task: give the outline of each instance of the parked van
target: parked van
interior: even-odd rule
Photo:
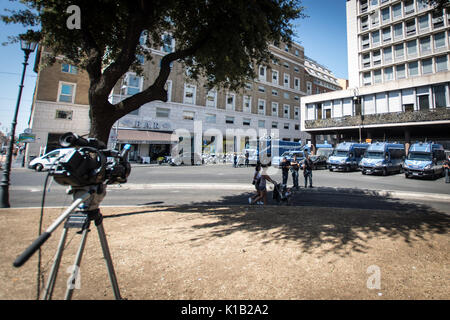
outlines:
[[[385,176],[392,172],[402,173],[403,169],[403,164],[406,155],[405,148],[403,144],[383,142],[381,143],[377,142],[369,146],[364,156],[359,165],[362,174],[382,173]]]
[[[54,162],[59,159],[66,154],[71,151],[75,149],[73,148],[61,148],[63,149],[58,149],[54,150],[34,159],[29,162],[28,167],[29,169],[33,169],[37,171],[41,171],[50,169]]]
[[[369,147],[369,144],[363,143],[345,142],[339,144],[335,149],[332,155],[328,158],[327,163],[328,167],[330,171],[337,170],[349,171],[358,169],[359,163],[368,147]]]
[[[413,176],[424,177],[431,177],[434,179],[445,174],[443,169],[443,165],[445,160],[445,152],[442,145],[429,142],[424,143],[420,142],[421,143],[416,143],[410,146],[408,156],[404,163],[404,167],[405,177],[408,178]]]

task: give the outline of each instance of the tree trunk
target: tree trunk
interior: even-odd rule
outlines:
[[[117,119],[114,115],[114,111],[113,106],[107,102],[103,105],[93,104],[90,105],[90,128],[89,137],[98,139],[98,140],[103,142],[107,145],[109,137],[110,131],[112,127]]]

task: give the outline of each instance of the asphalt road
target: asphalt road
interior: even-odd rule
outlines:
[[[132,170],[127,183],[120,186],[108,186],[108,193],[102,204],[106,206],[133,205],[153,205],[164,206],[197,204],[206,205],[248,205],[248,198],[253,192],[251,181],[255,168],[234,168],[229,165],[217,165],[176,167],[148,165],[135,165]],[[432,210],[450,214],[450,184],[445,184],[443,177],[436,180],[422,179],[406,179],[401,173],[385,177],[364,175],[359,172],[344,173],[325,170],[316,170],[313,174],[314,189],[301,189],[292,196],[292,204],[298,206],[312,206],[350,208],[366,208],[400,210]],[[40,207],[42,194],[46,173],[39,173],[23,168],[13,168],[11,176],[10,199],[11,207]],[[71,197],[65,194],[65,187],[52,182],[46,197],[46,206],[64,207],[71,203]],[[268,174],[276,181],[281,182],[281,170],[271,169]],[[269,192],[270,204],[274,204],[271,192]],[[388,192],[388,196],[374,191]],[[292,185],[292,180],[290,176],[287,184]],[[300,187],[304,184],[300,175]]]

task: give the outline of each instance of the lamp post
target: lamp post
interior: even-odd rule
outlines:
[[[24,40],[20,40],[21,48],[24,52],[23,72],[22,73],[21,82],[19,86],[19,90],[18,97],[13,120],[12,123],[8,149],[6,158],[6,162],[5,167],[3,171],[3,176],[0,185],[0,208],[10,208],[9,197],[9,193],[10,175],[14,142],[15,133],[17,122],[18,113],[23,89],[24,85],[23,86],[29,55],[36,49],[37,43],[30,41]]]

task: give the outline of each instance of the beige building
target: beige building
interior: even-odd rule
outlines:
[[[169,154],[174,142],[172,132],[183,128],[193,138],[196,131],[200,130],[202,152],[213,153],[219,150],[228,151],[239,151],[249,145],[251,139],[269,136],[287,141],[305,143],[309,136],[300,131],[300,98],[307,94],[304,48],[294,43],[290,46],[283,44],[269,45],[274,58],[268,66],[254,66],[257,76],[255,80],[247,84],[246,88],[238,92],[229,92],[225,90],[206,90],[203,83],[196,83],[188,79],[188,70],[180,63],[174,62],[166,86],[168,93],[168,102],[154,101],[120,119],[111,130],[109,145],[130,143],[132,147],[130,155],[135,160],[149,157],[152,161],[160,156]],[[42,59],[45,54],[41,49],[37,58],[36,69],[38,76],[32,111],[30,126],[37,139],[35,143],[30,143],[27,152],[29,158],[59,147],[58,140],[61,134],[71,131],[81,135],[87,134],[89,130],[89,110],[87,94],[90,80],[85,72],[58,60],[51,66],[42,66]],[[158,48],[150,48],[153,58],[151,62],[142,60],[144,73],[140,76],[130,72],[117,84],[110,97],[111,103],[116,103],[122,99],[141,91],[153,82],[159,71],[159,64],[163,56],[172,51],[175,45],[173,41],[166,41],[173,44]],[[256,132],[256,137],[252,136],[249,132]]]

